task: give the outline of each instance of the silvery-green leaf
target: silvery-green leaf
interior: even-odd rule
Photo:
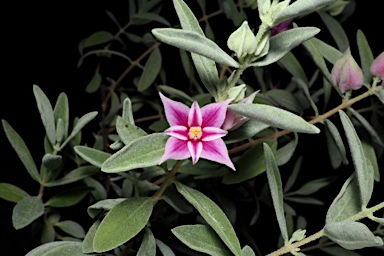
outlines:
[[[321,201],[317,199],[310,197],[296,197],[290,196],[288,197],[284,197],[285,200],[297,203],[308,204],[317,205],[321,205],[325,204]]]
[[[126,97],[123,102],[123,107],[122,118],[128,121],[129,123],[134,125],[135,124],[134,121],[132,109],[132,103],[130,99],[130,98]]]
[[[314,111],[315,112],[315,116],[318,116],[319,114],[318,108],[317,107],[312,97],[311,96],[310,91],[309,93],[308,85],[304,83],[304,81],[299,78],[292,78],[293,82],[294,80],[298,86],[303,92],[307,101],[308,101],[310,105]]]
[[[136,13],[130,16],[131,19],[134,24],[135,24],[135,18],[136,20],[139,19],[153,21],[155,21],[163,24],[167,26],[171,26],[169,22],[164,18],[161,16],[157,14],[148,12],[143,13],[139,12],[141,13]]]
[[[49,199],[45,204],[45,206],[58,207],[66,207],[74,205],[81,201],[91,190],[90,188],[83,186],[85,187],[76,187],[64,190],[59,192]]]
[[[324,247],[318,248],[321,250],[332,256],[361,256],[361,254],[359,254],[356,252],[344,249],[344,248],[336,246],[326,246],[328,247]]]
[[[284,188],[284,193],[290,190],[290,189],[294,184],[296,180],[298,173],[301,167],[303,157],[300,155],[298,159],[296,161],[291,174],[288,178]]]
[[[70,172],[60,179],[51,181],[45,184],[46,188],[47,187],[59,186],[75,182],[83,179],[87,177],[95,174],[101,171],[100,170],[100,169],[96,167],[90,166],[82,166],[80,167],[75,169]]]
[[[372,75],[370,71],[370,68],[374,59],[374,57],[367,40],[363,32],[359,29],[357,32],[357,44],[359,52],[361,66],[364,76],[365,81],[369,83],[372,79]]]
[[[78,241],[56,241],[48,243],[39,246],[27,253],[25,256],[59,256],[57,255],[64,256],[85,256],[89,255],[82,252],[82,243]]]
[[[255,62],[250,64],[251,66],[258,67],[266,66],[275,62],[279,60],[286,55],[289,51],[305,41],[319,33],[321,31],[317,28],[313,27],[303,27],[299,28],[294,28],[280,33],[274,36],[270,40],[270,46],[267,55],[263,58]]]
[[[303,230],[299,229],[295,231],[292,235],[289,241],[289,243],[294,243],[292,242],[300,241],[305,238],[305,236],[306,230]]]
[[[229,131],[228,135],[224,137],[224,143],[229,144],[241,141],[250,138],[258,133],[263,130],[269,127],[269,125],[255,120],[249,120],[246,122],[238,128],[232,131]]]
[[[155,239],[156,244],[163,256],[175,256],[175,255],[170,247],[165,244],[160,240],[159,239]]]
[[[190,204],[188,204],[186,200],[178,193],[176,193],[175,189],[172,187],[168,187],[163,194],[161,198],[162,199],[166,202],[177,212],[182,214],[186,214],[192,212],[193,209]]]
[[[108,124],[112,122],[121,108],[121,105],[120,100],[118,96],[115,92],[112,92],[110,100],[110,103],[109,110],[105,118],[104,123]]]
[[[162,132],[169,127],[169,125],[166,119],[164,118],[158,120],[153,122],[148,128],[149,129],[155,132]]]
[[[43,156],[42,160],[42,164],[47,168],[51,170],[55,170],[56,169],[61,165],[62,161],[62,156],[58,155],[53,155],[49,153],[47,153]]]
[[[324,228],[324,234],[333,241],[337,243],[344,248],[350,250],[354,250],[364,248],[366,247],[381,246],[383,245],[383,241],[380,237],[376,236],[371,232],[367,226],[359,222],[347,221],[343,221],[334,223],[326,224]]]
[[[95,252],[103,252],[108,251],[117,247],[128,241],[144,228],[148,221],[153,209],[153,202],[151,198],[141,197],[136,198],[131,198],[123,201],[111,209],[102,221],[95,234],[93,245]]]
[[[4,131],[8,140],[24,165],[27,171],[33,179],[37,181],[41,181],[41,179],[39,173],[32,157],[25,143],[18,133],[12,128],[6,120],[2,120],[2,123]]]
[[[293,76],[299,78],[307,84],[309,83],[308,79],[305,73],[303,68],[300,63],[292,52],[288,52],[285,56],[281,58],[278,62],[280,64]]]
[[[80,132],[83,127],[93,119],[95,118],[98,113],[97,111],[92,111],[94,112],[90,112],[84,115],[79,119],[78,120],[71,133],[69,136],[60,147],[60,150],[62,150],[66,145],[70,141],[74,138],[75,138],[78,133]]]
[[[162,56],[160,50],[157,48],[153,50],[153,51],[150,55],[146,63],[138,84],[138,91],[143,91],[147,89],[155,80],[159,73],[161,68]]]
[[[98,181],[90,177],[86,177],[84,180],[85,184],[89,187],[93,189],[91,192],[95,200],[103,200],[107,198],[107,193],[105,187]]]
[[[243,247],[241,251],[241,256],[256,256],[254,252],[251,248],[251,247],[247,245]]]
[[[82,249],[83,253],[90,253],[94,252],[93,246],[93,242],[94,236],[101,222],[99,221],[101,220],[96,220],[89,229],[83,240],[82,245]]]
[[[327,137],[327,142],[329,147],[330,145],[330,143],[334,143],[341,157],[341,159],[344,164],[348,164],[348,161],[346,157],[346,152],[345,147],[340,134],[337,128],[330,120],[326,119],[325,121],[326,131],[326,135],[327,135],[329,131],[329,135]],[[330,155],[332,150],[330,150]],[[331,158],[332,160],[332,155]]]
[[[137,256],[155,256],[156,254],[156,246],[155,239],[153,234],[149,228],[145,228],[145,233],[141,244],[138,253],[137,251]]]
[[[117,116],[116,123],[116,129],[121,140],[125,145],[129,144],[134,140],[141,137],[142,137],[148,134],[147,133],[139,127],[138,127],[133,124],[132,124],[127,120],[119,116]]]
[[[41,233],[41,242],[42,244],[52,242],[55,240],[55,229],[54,229],[52,224],[46,219],[44,219],[43,225]]]
[[[313,180],[310,181],[306,183],[301,187],[297,190],[289,193],[289,194],[300,195],[309,195],[314,193],[326,186],[330,184],[331,182],[335,180],[334,177],[327,177],[325,178],[321,178]]]
[[[25,227],[44,214],[44,206],[42,202],[41,197],[33,196],[27,196],[18,202],[13,209],[12,216],[12,221],[13,227],[17,230]]]
[[[7,183],[0,183],[0,198],[4,199],[8,201],[16,203],[27,197],[29,197],[29,194],[22,189],[14,185]]]
[[[213,192],[220,206],[230,221],[232,225],[234,225],[236,221],[237,213],[237,209],[234,200],[227,197],[218,191],[214,190]]]
[[[121,172],[130,170],[138,168],[148,167],[158,165],[161,158],[164,153],[165,148],[165,144],[169,136],[165,135],[161,133],[156,133],[144,136],[137,139],[128,144],[105,161],[102,166],[102,171],[109,173]]]
[[[63,139],[67,138],[68,134],[69,120],[69,106],[68,99],[67,95],[63,92],[59,94],[59,95],[54,108],[54,114],[55,120],[57,123],[59,119],[62,119],[63,123]]]
[[[371,136],[374,142],[375,142],[381,146],[384,146],[384,144],[380,137],[380,136],[369,122],[359,113],[352,108],[348,108],[348,109],[353,115],[362,125]]]
[[[269,186],[276,215],[279,226],[284,242],[288,242],[289,239],[284,211],[283,202],[283,197],[282,184],[280,175],[274,155],[267,143],[263,143],[263,147],[268,181]]]
[[[313,45],[317,50],[320,54],[322,56],[328,61],[332,64],[335,64],[336,61],[342,57],[343,53],[338,50],[332,46],[315,37],[314,37],[310,39],[310,40]]]
[[[57,227],[59,227],[58,228],[74,237],[79,238],[84,238],[85,234],[85,232],[81,225],[76,222],[70,220],[66,220],[64,221],[58,222],[53,225]]]
[[[333,0],[320,0],[316,1],[310,0],[298,0],[291,4],[287,7],[282,10],[274,19],[273,23],[276,25],[286,20],[311,13],[335,1]]]
[[[139,179],[140,180],[150,180],[159,176],[162,176],[166,174],[163,168],[162,168],[158,166],[152,166],[154,167],[150,167],[144,168],[144,171],[140,174]]]
[[[380,172],[376,155],[374,147],[371,144],[364,140],[362,140],[362,144],[365,156],[366,156],[368,162],[369,161],[371,163],[374,173],[374,177],[375,181],[380,182]]]
[[[333,201],[331,205],[328,210],[326,217],[326,224],[331,223],[343,221],[356,214],[360,212],[362,208],[361,198],[357,196],[360,192],[359,191],[359,187],[357,179],[355,173],[349,177],[343,185],[339,193]]]
[[[264,123],[278,128],[285,129],[295,132],[311,133],[312,134],[319,133],[320,131],[317,127],[307,122],[302,118],[285,110],[276,107],[260,104],[231,104],[227,108],[233,111],[248,118],[257,120]]]
[[[273,89],[275,90],[270,90],[265,93],[264,96],[266,96],[272,101],[275,106],[281,106],[287,109],[296,113],[300,113],[303,111],[302,107],[297,99],[292,93],[286,90],[280,89]]]
[[[345,52],[349,46],[349,42],[348,37],[346,33],[340,23],[334,18],[325,12],[323,10],[322,12],[318,12],[318,13],[325,24],[330,33],[335,41],[338,47],[338,48],[341,52]]]
[[[59,118],[57,121],[56,126],[56,142],[60,143],[63,140],[64,136],[64,128],[65,130],[64,125],[65,125],[63,119]]]
[[[102,165],[105,160],[111,156],[111,154],[92,148],[85,146],[79,146],[79,145],[74,147],[74,151],[81,157],[88,162],[97,167],[101,168]]]
[[[102,77],[101,76],[98,72],[94,74],[94,75],[91,79],[86,87],[85,91],[88,93],[93,93],[99,89],[102,81]]]
[[[239,65],[234,59],[220,48],[216,43],[194,31],[190,31],[186,30],[169,28],[159,28],[157,29],[153,29],[152,32],[156,38],[163,42],[182,49],[201,55],[210,59],[220,64],[226,65],[237,68]]]
[[[348,142],[354,164],[357,175],[358,182],[360,190],[360,194],[363,206],[363,207],[367,206],[372,194],[374,182],[373,168],[368,168],[363,148],[360,140],[355,130],[351,121],[347,115],[343,111],[339,110],[339,113],[342,123]]]
[[[285,164],[290,160],[294,153],[297,145],[298,143],[298,137],[297,133],[293,133],[295,134],[295,136],[294,140],[291,141],[276,151],[276,162],[278,166],[284,165]]]
[[[171,230],[174,235],[181,241],[190,248],[200,252],[207,253],[205,254],[216,256],[228,255],[233,255],[227,249],[227,248],[220,239],[215,232],[211,227],[206,225],[197,224],[195,225],[188,225],[180,226],[176,227]]]
[[[116,198],[114,199],[106,199],[99,201],[96,203],[88,207],[87,211],[89,216],[92,218],[96,217],[99,214],[104,211],[108,211],[110,210],[118,204],[123,201],[127,199],[125,198]]]
[[[231,224],[226,216],[222,210],[209,198],[202,193],[179,182],[175,182],[178,192],[182,194],[186,200],[190,202],[198,211],[204,219],[211,227],[217,234],[230,250],[236,255],[240,255],[241,253],[240,244],[238,239]]]
[[[169,86],[163,85],[158,86],[160,89],[170,95],[175,96],[183,100],[189,101],[190,102],[194,102],[194,99],[192,98],[187,94],[183,91],[179,90]]]

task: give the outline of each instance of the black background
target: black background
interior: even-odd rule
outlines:
[[[76,68],[80,55],[77,48],[80,40],[99,30],[109,30],[115,34],[116,28],[107,16],[105,10],[111,11],[123,24],[128,13],[128,1],[89,1],[87,5],[64,1],[43,2],[31,3],[12,3],[3,9],[1,39],[2,44],[1,75],[1,97],[0,118],[8,121],[11,125],[22,137],[31,151],[36,163],[40,163],[43,152],[42,143],[44,136],[44,131],[36,105],[32,89],[33,84],[39,85],[51,101],[55,102],[60,92],[64,91],[69,96],[70,117],[79,116],[91,111],[100,111],[100,103],[98,94],[89,95],[83,90],[92,75],[92,68]],[[374,55],[377,56],[383,49],[384,43],[382,27],[383,23],[382,10],[369,1],[358,1],[356,12],[344,25],[351,41],[352,54],[358,55],[355,41],[357,29],[362,29],[370,44]],[[0,252],[10,255],[22,255],[37,246],[36,240],[32,239],[29,227],[17,231],[12,227],[11,218],[14,204],[0,199]],[[6,182],[14,184],[24,189],[32,195],[38,194],[38,186],[29,176],[1,130],[0,135],[0,182]],[[167,5],[171,8],[165,8],[163,14],[167,11],[171,14],[167,16],[173,25],[177,24],[176,16],[171,5]],[[217,24],[222,33],[228,34],[234,29]],[[320,155],[324,156],[324,148],[312,148]],[[97,119],[89,126],[97,127]],[[227,43],[223,41],[217,43],[223,46]],[[312,159],[319,162],[319,159]],[[307,141],[306,146],[310,146]]]

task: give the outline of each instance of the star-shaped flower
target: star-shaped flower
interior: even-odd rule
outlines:
[[[200,108],[197,102],[193,102],[191,108],[181,103],[172,100],[159,93],[164,106],[165,115],[170,127],[164,133],[171,136],[168,140],[165,147],[165,152],[160,161],[160,164],[169,159],[181,160],[191,157],[194,165],[200,158],[206,159],[224,164],[234,170],[236,169],[229,157],[225,142],[221,139],[228,132],[220,128],[224,122],[227,108],[230,100],[218,103],[212,103]]]

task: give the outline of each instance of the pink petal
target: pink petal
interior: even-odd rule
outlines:
[[[193,103],[189,112],[188,119],[188,125],[189,127],[196,126],[201,127],[202,123],[202,113],[200,108],[197,102],[193,102]]]
[[[206,159],[220,163],[227,165],[230,169],[236,170],[232,162],[229,157],[228,152],[223,140],[222,139],[218,139],[216,140],[208,141],[204,142],[202,151],[200,157]]]
[[[191,156],[192,156],[192,160],[193,164],[197,164],[196,163],[199,159],[202,152],[203,147],[203,143],[199,141],[198,142],[192,141],[188,141],[187,145]]]
[[[169,159],[180,160],[189,158],[191,155],[188,149],[187,142],[187,141],[176,139],[178,138],[170,137],[167,141],[166,145],[165,146],[165,151],[159,163],[160,164]]]
[[[240,101],[239,103],[244,104],[248,104],[253,103],[254,99],[256,95],[259,91],[256,91],[254,92],[247,97]]]
[[[177,138],[181,140],[188,140],[188,128],[184,126],[171,126],[171,127],[164,131],[164,133],[173,137]]]
[[[227,110],[226,113],[226,117],[221,127],[221,128],[225,130],[229,130],[233,127],[235,123],[236,115],[235,113],[229,110]]]
[[[174,101],[168,98],[161,93],[159,93],[163,104],[164,106],[164,110],[166,118],[170,126],[175,126],[179,125],[183,126],[187,126],[188,122],[188,119],[189,107],[179,102]]]
[[[376,76],[379,76],[383,81],[384,79],[384,52],[382,52],[373,62],[370,68],[371,73]]]
[[[207,105],[202,108],[201,109],[203,122],[202,123],[202,127],[221,127],[225,119],[227,107],[231,100],[232,99],[230,99],[223,102],[217,103],[212,103]]]
[[[204,141],[210,141],[218,139],[226,135],[227,135],[228,132],[219,128],[215,127],[204,127],[202,131],[203,134],[201,140]]]

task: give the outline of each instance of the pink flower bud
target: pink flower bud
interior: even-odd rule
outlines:
[[[334,66],[331,71],[332,77],[335,83],[339,88],[342,94],[349,90],[356,90],[360,88],[363,84],[363,74],[361,69],[356,62],[352,56],[349,47],[341,58],[337,60]]]
[[[382,79],[380,80],[384,80],[384,52],[382,52],[373,62],[370,68],[371,73],[375,76],[378,76]]]

